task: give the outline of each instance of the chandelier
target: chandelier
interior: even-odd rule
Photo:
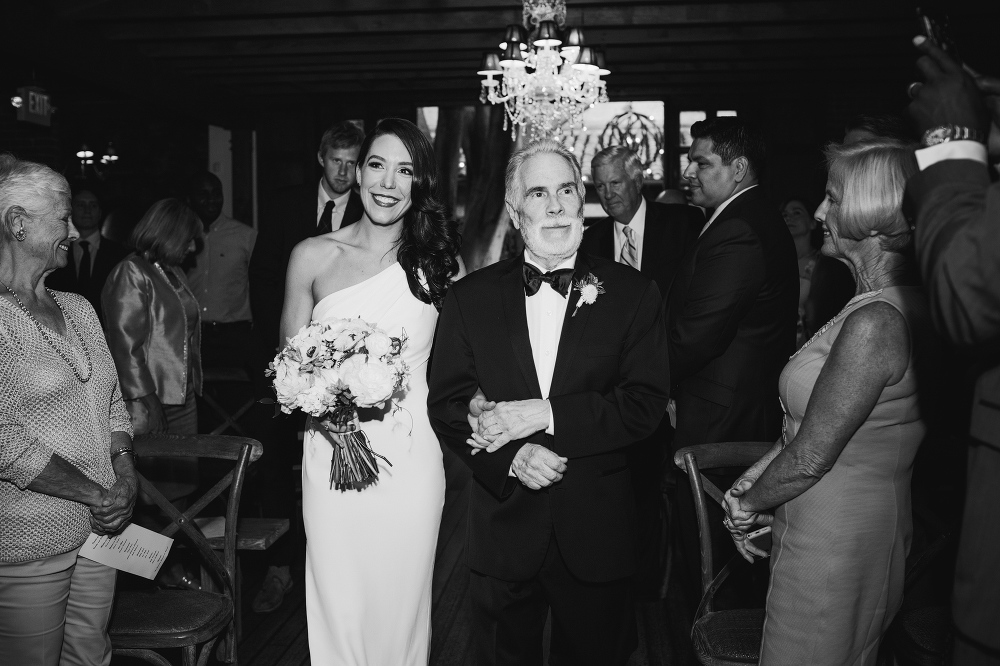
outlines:
[[[581,29],[565,27],[566,9],[565,0],[523,0],[523,26],[512,24],[507,27],[505,41],[499,45],[503,55],[485,53],[479,75],[483,76],[480,100],[484,103],[503,104],[505,108],[504,131],[510,127],[512,138],[516,138],[517,127],[527,125],[531,142],[546,138],[560,140],[564,134],[582,127],[582,113],[595,104],[608,101],[604,77],[611,72],[604,68],[603,53],[585,45]],[[564,28],[560,39],[560,27]]]
[[[634,111],[630,104],[626,111],[613,117],[607,124],[600,135],[598,144],[599,150],[611,146],[625,146],[635,153],[647,175],[652,173],[651,167],[654,161],[660,159],[664,152],[663,146],[664,140],[663,135],[656,123],[649,116]]]

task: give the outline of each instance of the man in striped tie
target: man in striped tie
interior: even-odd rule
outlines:
[[[631,266],[656,282],[661,294],[666,295],[682,258],[687,250],[696,240],[706,218],[699,208],[682,204],[663,204],[646,201],[643,196],[644,172],[642,164],[634,152],[623,146],[611,146],[597,153],[592,160],[593,181],[602,206],[609,217],[590,226],[585,232],[581,248],[585,252]],[[631,447],[630,459],[639,513],[639,558],[636,591],[640,598],[657,598],[660,591],[665,554],[660,552],[662,521],[660,515],[660,479],[672,432],[669,420],[664,418],[655,434]]]

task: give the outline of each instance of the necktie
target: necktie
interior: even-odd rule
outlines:
[[[79,266],[77,284],[81,294],[85,294],[88,292],[91,280],[91,255],[89,247],[90,243],[87,241],[78,241],[82,250],[82,254]]]
[[[317,229],[317,235],[328,233],[332,231],[332,216],[335,206],[334,202],[330,199],[326,204],[318,222]]]
[[[574,272],[573,268],[560,269],[544,273],[531,264],[525,263],[523,267],[523,276],[526,296],[530,297],[537,293],[543,282],[548,282],[563,298],[567,297],[571,285]]]
[[[622,228],[625,235],[625,242],[622,247],[619,262],[630,266],[637,269],[639,268],[638,254],[636,241],[635,232],[628,224]]]

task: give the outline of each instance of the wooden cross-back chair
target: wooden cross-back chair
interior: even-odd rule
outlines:
[[[154,650],[180,647],[184,666],[205,666],[220,636],[226,639],[224,659],[229,663],[237,663],[236,642],[238,631],[234,609],[236,574],[237,514],[247,466],[260,457],[263,449],[259,442],[250,438],[216,435],[183,436],[162,434],[138,436],[132,444],[138,456],[163,457],[179,456],[228,460],[234,461],[234,467],[185,511],[181,512],[150,482],[139,472],[140,490],[156,504],[170,522],[160,533],[183,541],[199,554],[203,569],[211,575],[219,592],[195,590],[122,590],[116,596],[109,629],[114,654],[133,657],[161,666],[170,666],[170,662]],[[221,552],[216,550],[192,520],[227,489],[224,543]]]
[[[700,570],[702,598],[694,617],[691,638],[694,650],[700,662],[706,666],[732,666],[758,663],[764,617],[764,608],[715,611],[713,603],[714,595],[736,568],[749,565],[737,552],[715,577],[708,509],[706,495],[718,504],[723,504],[723,492],[700,472],[705,469],[740,467],[748,467],[756,462],[773,446],[773,442],[724,442],[686,447],[678,451],[675,460],[682,460],[691,486],[699,532]]]

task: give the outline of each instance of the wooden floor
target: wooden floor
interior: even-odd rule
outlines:
[[[447,488],[434,572],[433,593],[431,666],[466,666],[472,663],[468,592],[469,574],[464,562],[465,514],[471,480],[468,469],[446,450],[445,457]],[[248,607],[260,584],[263,566],[244,565],[243,638],[239,646],[239,662],[241,666],[305,666],[310,664],[307,639],[303,572],[301,567],[293,568],[294,586],[279,609],[269,614],[256,614]],[[693,666],[698,663],[693,657],[687,636],[691,626],[685,623],[689,607],[680,586],[672,582],[668,598],[661,602],[641,603],[637,607],[640,646],[630,662],[630,666]],[[116,658],[111,666],[133,666],[136,662]],[[179,655],[166,654],[175,663],[179,663]]]

